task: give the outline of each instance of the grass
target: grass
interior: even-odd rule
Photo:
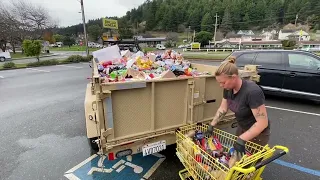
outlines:
[[[31,57],[27,57],[26,55],[19,52],[14,53],[16,54],[12,53],[10,53],[12,59],[16,59],[27,58],[33,58]],[[52,54],[43,53],[39,55],[41,56],[40,57],[44,55],[50,55]]]
[[[66,59],[59,60],[53,59],[37,62],[28,63],[22,64],[14,64],[14,67],[8,68],[4,68],[3,65],[4,64],[0,65],[0,71],[2,70],[19,69],[29,67],[33,67],[48,66],[62,64],[78,63],[81,62],[88,62],[86,61],[75,61],[78,59],[72,59],[68,58]]]
[[[69,46],[65,46],[61,47],[50,47],[49,50],[52,51],[86,51],[86,47],[84,46],[75,46],[67,47]],[[89,51],[95,51],[101,49],[99,48],[89,48]]]
[[[141,49],[143,49],[143,53],[145,50],[147,52],[154,51],[158,50],[156,48],[146,47]]]
[[[186,54],[182,56],[186,59],[193,60],[191,59],[198,60],[222,60],[226,58],[227,56],[227,54]]]

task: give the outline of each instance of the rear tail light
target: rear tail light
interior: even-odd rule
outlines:
[[[113,161],[111,160],[115,160],[115,157],[113,152],[111,153],[109,153],[108,156],[108,160]]]

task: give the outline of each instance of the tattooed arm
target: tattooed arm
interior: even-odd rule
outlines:
[[[226,99],[223,98],[221,104],[214,117],[211,123],[209,123],[213,126],[214,126],[220,121],[224,118],[227,113],[228,108]]]
[[[257,122],[248,130],[246,132],[239,136],[242,139],[246,141],[249,141],[259,135],[268,125],[268,118],[265,105],[263,103],[262,105],[254,109],[252,109],[252,112]]]

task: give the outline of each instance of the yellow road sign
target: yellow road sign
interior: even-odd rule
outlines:
[[[102,21],[103,19],[103,28],[116,29],[118,29],[118,21],[116,20],[103,18]]]

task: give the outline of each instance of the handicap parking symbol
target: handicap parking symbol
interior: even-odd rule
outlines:
[[[130,156],[122,157],[122,158],[111,161],[108,160],[106,156],[102,156],[95,154],[79,164],[73,168],[66,172],[64,176],[69,179],[76,180],[80,179],[81,180],[100,180],[104,179],[117,180],[124,180],[122,179],[131,180],[135,180],[148,179],[152,174],[161,164],[165,160],[165,156],[157,153],[147,156],[143,157],[141,153]]]

